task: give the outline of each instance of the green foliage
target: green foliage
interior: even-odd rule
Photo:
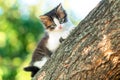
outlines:
[[[0,3],[0,80],[19,80],[17,79],[24,80],[29,80],[26,76],[25,78],[25,74],[29,76],[29,74],[28,74],[23,71],[23,67],[29,63],[31,56],[30,56],[34,49],[37,43],[40,39],[41,35],[43,32],[44,31],[42,26],[39,20],[39,19],[36,18],[34,13],[33,12],[29,12],[29,15],[21,15],[19,8],[20,5],[19,4],[16,0],[14,0],[11,2],[10,0],[4,1],[6,0],[1,0]]]

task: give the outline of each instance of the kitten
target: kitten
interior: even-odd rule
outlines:
[[[34,76],[39,70],[46,62],[50,57],[52,53],[54,53],[59,46],[63,39],[64,40],[68,36],[70,32],[73,27],[72,23],[71,23],[67,17],[67,14],[63,8],[61,4],[58,5],[58,6],[49,12],[41,16],[40,15],[40,20],[41,20],[45,29],[45,35],[39,43],[33,54],[31,64],[30,62],[30,66],[24,68],[25,71],[29,71],[32,72],[31,77],[35,77]]]

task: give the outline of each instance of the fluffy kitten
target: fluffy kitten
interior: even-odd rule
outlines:
[[[66,36],[68,36],[70,32],[73,27],[72,23],[71,23],[67,17],[67,15],[61,4],[60,3],[57,7],[45,14],[41,16],[40,17],[41,22],[42,20],[43,25],[45,28],[45,35],[39,43],[33,54],[31,64],[30,62],[30,66],[24,68],[25,71],[29,71],[32,72],[31,77],[33,77],[38,71],[46,62],[48,60],[52,53],[54,53],[59,46],[61,41],[66,38],[68,37]]]

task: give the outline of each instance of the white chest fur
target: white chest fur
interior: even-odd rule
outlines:
[[[53,32],[49,33],[49,38],[47,43],[46,46],[50,51],[55,52],[55,51],[58,47],[60,45],[60,41],[59,40],[63,34],[62,32]]]

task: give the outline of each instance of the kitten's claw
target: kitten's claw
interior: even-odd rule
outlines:
[[[61,44],[65,39],[63,39],[62,36],[59,40]]]

